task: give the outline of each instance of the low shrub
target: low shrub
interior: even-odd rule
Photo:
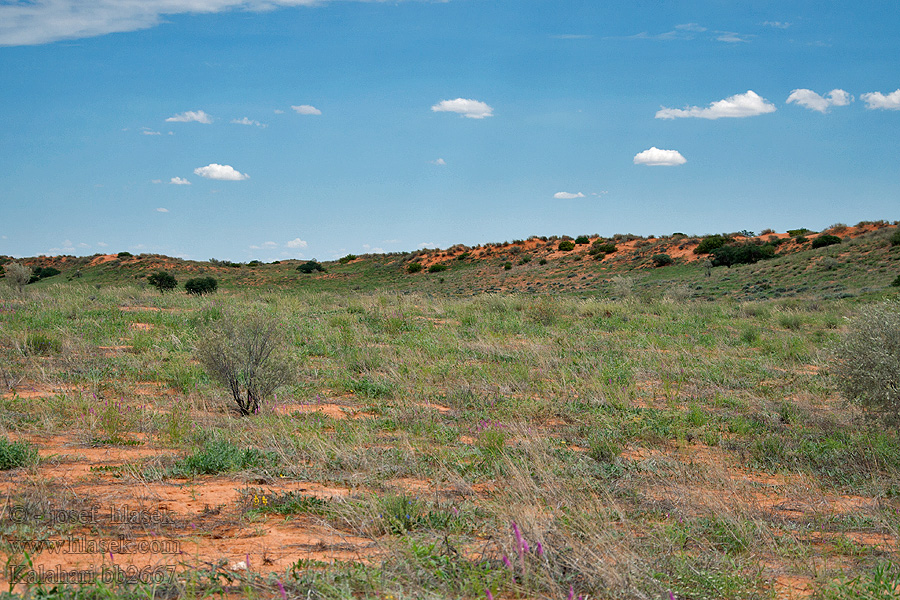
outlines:
[[[29,283],[33,283],[45,278],[51,277],[59,274],[62,272],[60,270],[53,267],[38,267],[33,270]]]
[[[14,289],[20,291],[30,282],[32,274],[31,268],[16,262],[10,262],[4,265],[4,270],[5,280],[8,285]]]
[[[891,284],[892,287],[900,287],[900,275],[898,275],[893,281]]]
[[[185,282],[185,289],[187,293],[201,296],[210,293],[214,293],[217,289],[218,284],[216,279],[212,277],[202,277],[198,278],[193,278]]]
[[[600,240],[596,240],[591,246],[589,253],[592,255],[603,254],[607,254],[616,252],[617,248],[615,243],[609,242],[604,242]]]
[[[816,238],[812,241],[812,248],[815,249],[832,245],[838,244],[842,241],[840,237],[834,235],[826,234],[827,235],[822,235]]]
[[[417,262],[411,262],[406,267],[407,272],[411,274],[421,272],[424,268],[422,264]]]
[[[803,236],[808,233],[813,233],[812,230],[805,228],[800,228],[794,229],[787,230],[788,235],[795,238]]]
[[[61,342],[57,339],[49,336],[43,333],[31,333],[26,336],[25,348],[26,352],[31,355],[35,355],[46,356],[55,353],[59,353],[62,347]]]
[[[697,247],[692,251],[696,254],[708,254],[717,249],[733,241],[733,238],[718,234],[714,234],[703,238]]]
[[[342,264],[346,264],[358,258],[358,256],[353,254],[347,254],[347,255],[339,259],[339,263]]]
[[[505,270],[511,270],[513,266],[511,262],[508,261],[503,264],[504,271]]]
[[[302,273],[307,274],[311,274],[314,272],[326,272],[326,268],[315,260],[311,260],[299,266],[298,266],[296,270]]]
[[[126,251],[122,251],[117,254],[117,257],[121,259],[122,258],[129,258],[133,256],[132,253]]]
[[[173,469],[174,475],[214,475],[219,473],[242,470],[267,466],[273,462],[272,457],[254,448],[240,448],[229,442],[222,440],[215,440],[208,443],[200,450],[178,461]]]
[[[566,252],[574,250],[575,246],[574,241],[568,240],[564,240],[558,243],[558,250]]]
[[[590,242],[589,237],[581,235],[576,238],[575,237],[574,243],[577,245],[582,245],[587,244]]]
[[[656,254],[651,257],[652,262],[653,262],[655,267],[661,267],[673,264],[675,260],[667,254],[662,253],[660,254]]]
[[[538,262],[539,265],[546,265],[548,261],[547,260],[546,258],[541,258]]]
[[[737,245],[726,245],[715,249],[712,253],[713,258],[712,263],[713,266],[730,266],[738,264],[752,264],[765,259],[773,258],[775,254],[775,247],[770,244],[745,243]]]
[[[428,273],[436,273],[446,271],[448,268],[448,266],[444,264],[436,263],[431,265],[428,269]]]
[[[900,301],[890,301],[882,304],[863,306],[851,321],[847,332],[831,351],[831,369],[839,389],[848,401],[863,408],[869,416],[891,427],[900,426]]]
[[[900,246],[900,227],[897,227],[889,239],[891,246]]]

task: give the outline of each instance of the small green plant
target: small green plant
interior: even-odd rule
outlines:
[[[574,243],[577,245],[581,245],[588,244],[590,241],[589,237],[587,236],[582,235],[575,238]]]
[[[759,244],[751,242],[737,245],[724,245],[718,248],[714,249],[711,253],[713,257],[712,262],[713,266],[729,266],[740,264],[752,264],[762,260],[773,258],[775,255],[775,247],[770,244]]]
[[[661,267],[673,264],[674,260],[671,256],[667,254],[662,253],[660,254],[656,254],[651,257],[652,262],[653,262],[655,267]]]
[[[38,267],[34,269],[34,270],[28,283],[33,283],[45,278],[52,277],[61,273],[60,270],[53,267]]]
[[[520,258],[519,263],[520,265],[524,265],[528,263],[532,260],[532,256],[525,254],[527,255],[524,255]]]
[[[506,261],[503,265],[504,270],[511,270],[513,267],[512,262]]]
[[[446,264],[436,263],[431,265],[428,269],[428,273],[436,273],[445,271],[449,268]]]
[[[125,251],[123,251],[116,254],[119,259],[125,258],[129,258],[133,256],[131,252]]]
[[[546,265],[548,261],[547,260],[546,258],[541,258],[538,262],[539,265]]]
[[[795,238],[801,237],[808,233],[813,233],[812,230],[805,228],[800,228],[796,229],[791,229],[787,230],[788,236]]]
[[[175,277],[167,272],[163,271],[158,272],[150,275],[147,279],[149,283],[157,289],[161,294],[175,289],[177,285],[177,281]]]
[[[847,332],[831,352],[831,367],[839,389],[849,401],[861,407],[873,418],[879,420],[889,427],[900,427],[900,301],[891,301],[877,305],[863,306],[851,321]]]
[[[194,453],[183,458],[176,463],[173,469],[173,474],[177,476],[187,476],[208,474],[212,475],[225,472],[237,471],[268,466],[274,462],[274,457],[254,448],[240,448],[229,442],[224,440],[217,439],[207,443],[203,448]]]
[[[466,251],[456,257],[456,260],[462,261],[467,259],[470,257],[471,253],[467,251]]]
[[[217,290],[218,284],[217,280],[212,277],[202,277],[198,278],[193,278],[185,282],[185,291],[190,294],[201,296],[205,294],[213,293]]]
[[[605,242],[598,240],[592,244],[588,254],[595,255],[603,255],[612,253],[616,252],[617,248],[615,243],[609,242]]]
[[[31,355],[47,356],[61,351],[62,345],[59,340],[41,332],[30,333],[26,336],[25,345],[25,351]]]
[[[358,256],[353,254],[348,254],[338,260],[340,264],[346,264],[355,260],[359,257]]]
[[[840,244],[842,240],[840,237],[834,235],[826,234],[818,237],[813,240],[811,245],[813,249],[816,249],[829,246],[831,245]]]
[[[898,275],[893,281],[890,285],[893,287],[900,287],[900,275]]]
[[[11,442],[5,437],[0,437],[0,470],[6,470],[21,467],[26,467],[37,463],[38,459],[38,453],[35,447],[26,442]]]
[[[557,247],[559,251],[567,252],[575,249],[575,242],[570,240],[564,240],[559,243]]]
[[[407,273],[414,274],[422,271],[424,267],[421,263],[415,262],[407,264],[406,269]]]
[[[881,562],[872,571],[858,576],[852,579],[843,578],[831,584],[824,592],[824,599],[829,600],[892,600],[897,598],[897,591],[900,587],[900,567],[892,562]]]
[[[305,274],[311,274],[314,272],[326,272],[326,268],[315,260],[311,260],[299,266],[295,269],[298,271]]]

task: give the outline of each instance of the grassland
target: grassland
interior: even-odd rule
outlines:
[[[0,461],[13,467],[0,471],[0,542],[10,594],[65,597],[446,598],[821,598],[893,597],[900,577],[895,563],[900,530],[900,438],[871,424],[838,396],[827,354],[858,306],[897,295],[889,285],[900,270],[900,248],[886,244],[889,227],[819,251],[803,250],[773,260],[710,272],[685,261],[659,269],[565,257],[538,266],[536,259],[504,273],[498,255],[484,261],[456,260],[445,273],[408,275],[403,268],[411,256],[364,257],[310,276],[297,274],[296,263],[230,267],[151,257],[83,265],[17,291],[0,288]],[[199,331],[234,311],[263,310],[279,323],[297,368],[296,383],[281,389],[256,416],[237,417],[229,394],[214,383],[194,358]],[[165,264],[182,279],[200,273],[220,276],[220,293],[203,297],[156,293],[142,278]],[[168,574],[142,583],[118,581],[71,586],[29,583],[28,573],[57,566],[100,573]],[[120,542],[113,552],[48,551],[47,544],[72,538]],[[158,542],[175,543],[178,553],[130,550],[161,547]]]

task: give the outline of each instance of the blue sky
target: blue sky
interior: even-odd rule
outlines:
[[[0,0],[0,157],[0,255],[153,252],[194,259],[273,260],[291,257],[329,260],[345,254],[503,241],[536,235],[709,233],[745,229],[823,228],[837,222],[900,218],[900,5],[894,0],[866,2],[705,2],[562,0],[466,0],[389,2],[342,0]]]

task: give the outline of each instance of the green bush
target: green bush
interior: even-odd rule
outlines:
[[[531,256],[526,254],[521,257],[518,264],[523,265],[528,263],[532,260]]]
[[[770,244],[745,243],[737,245],[727,245],[719,247],[712,251],[713,260],[712,261],[713,266],[731,266],[737,264],[752,264],[765,259],[773,258],[775,254],[775,247]]]
[[[815,249],[832,245],[839,244],[842,242],[841,238],[835,235],[825,234],[827,235],[822,235],[816,238],[812,241],[812,248]]]
[[[45,278],[51,277],[57,275],[61,273],[61,271],[53,267],[38,267],[33,270],[29,283],[33,283]]]
[[[893,281],[891,284],[892,287],[900,287],[900,275],[898,275]]]
[[[692,251],[696,254],[707,254],[734,241],[731,237],[718,234],[714,234],[703,238],[697,247]]]
[[[284,349],[283,329],[274,317],[262,312],[253,312],[242,315],[226,314],[198,331],[197,358],[211,376],[230,391],[240,414],[245,416],[258,413],[263,401],[282,385],[289,383],[294,379],[294,372],[289,357]]]
[[[870,417],[881,421],[890,428],[900,426],[900,302],[895,300],[875,305],[863,306],[851,321],[847,332],[831,352],[831,369],[839,389],[849,401],[862,407]]]
[[[358,258],[358,256],[353,254],[347,254],[347,255],[339,259],[339,263],[342,264],[346,264]]]
[[[21,292],[25,285],[30,282],[32,274],[31,268],[16,262],[10,262],[4,265],[4,272],[6,283],[11,287]]]
[[[428,273],[436,273],[445,271],[449,268],[446,264],[435,263],[428,268]]]
[[[546,258],[541,258],[538,262],[539,265],[546,265],[548,261],[547,260]]]
[[[889,239],[891,246],[900,246],[900,227],[897,227],[894,232]]]
[[[574,250],[575,246],[575,242],[570,240],[564,240],[558,243],[558,250],[566,252]]]
[[[587,244],[590,242],[589,237],[585,236],[579,236],[573,241],[577,245],[582,245]]]
[[[29,466],[37,463],[38,459],[38,452],[32,445],[26,442],[10,442],[5,436],[0,439],[0,470],[6,470],[19,467]]]
[[[411,274],[420,272],[424,268],[422,264],[417,262],[413,262],[408,264],[406,268],[407,272]]]
[[[808,233],[813,233],[813,231],[809,229],[805,228],[800,228],[796,229],[787,230],[788,235],[793,238],[802,237]]]
[[[803,236],[799,236],[799,237],[792,238],[794,239],[796,243],[801,245],[806,243],[809,241],[807,237]]]
[[[215,292],[217,289],[218,284],[216,279],[212,277],[203,277],[199,278],[193,278],[185,282],[185,289],[187,293],[194,295],[202,295]]]
[[[133,256],[132,253],[126,251],[122,251],[117,254],[117,257],[121,259],[122,258],[129,258]]]
[[[511,262],[505,262],[503,265],[504,270],[511,270],[513,266]]]
[[[661,253],[663,254],[656,254],[651,257],[655,267],[661,267],[673,264],[675,260],[667,254]]]
[[[158,272],[150,275],[147,279],[149,283],[162,293],[173,290],[177,285],[177,281],[175,277],[167,272],[163,271]]]
[[[310,274],[317,271],[320,272],[327,272],[323,265],[314,260],[310,260],[296,268],[299,272],[306,274]]]
[[[593,255],[600,254],[608,254],[617,252],[617,247],[615,243],[611,242],[603,242],[600,240],[596,240],[591,246],[589,253]]]

